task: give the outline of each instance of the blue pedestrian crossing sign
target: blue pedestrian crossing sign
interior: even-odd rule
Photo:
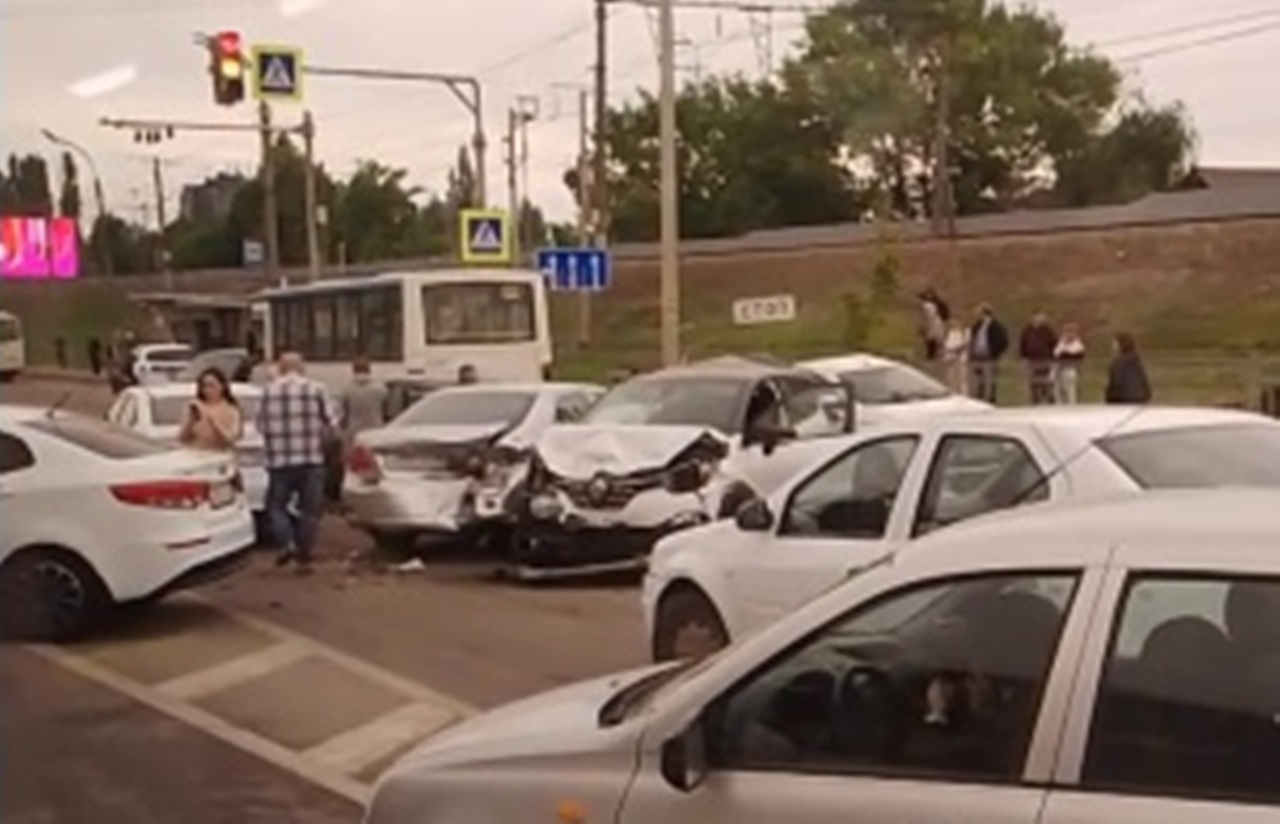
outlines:
[[[594,248],[551,248],[537,251],[537,268],[544,274],[551,289],[555,290],[600,291],[607,288],[611,281],[611,259],[607,250]]]
[[[503,210],[464,210],[461,214],[461,239],[462,260],[467,263],[507,264],[511,262],[512,254],[509,215]]]
[[[252,48],[253,86],[255,97],[260,100],[301,100],[303,96],[302,76],[304,63],[302,50],[290,47],[255,44]]]

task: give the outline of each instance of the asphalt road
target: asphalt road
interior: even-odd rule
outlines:
[[[7,646],[0,661],[0,745],[7,753],[0,774],[0,818],[7,822],[168,821],[181,816],[196,824],[208,822],[353,821],[366,786],[413,738],[466,713],[558,685],[645,662],[637,588],[626,584],[524,587],[497,580],[490,563],[464,556],[429,562],[423,571],[377,573],[349,562],[369,541],[332,517],[324,528],[318,573],[305,579],[277,570],[265,556],[242,574],[201,591],[199,602],[181,598],[105,630],[89,644],[59,652],[55,659]],[[110,398],[104,387],[22,380],[0,390],[3,402],[51,403],[72,391],[66,407],[100,415]]]

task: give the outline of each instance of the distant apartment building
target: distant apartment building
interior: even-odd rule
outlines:
[[[246,178],[238,174],[220,173],[198,184],[183,186],[180,207],[181,215],[184,220],[195,222],[216,221],[225,219],[229,215],[236,193],[248,182]]]

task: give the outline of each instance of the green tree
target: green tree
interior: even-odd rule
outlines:
[[[1058,21],[1028,6],[1014,9],[984,0],[854,0],[808,19],[806,49],[784,70],[789,88],[814,95],[839,123],[851,155],[871,169],[868,182],[885,195],[891,212],[908,218],[929,215],[935,192],[936,146],[945,133],[957,210],[963,214],[1017,207],[1046,186],[1045,169],[1061,173],[1082,158],[1115,151],[1104,147],[1117,119],[1123,93],[1120,72],[1104,57],[1071,48]],[[1158,182],[1184,166],[1187,143],[1179,155],[1146,162],[1142,180]],[[1103,179],[1089,189],[1090,203],[1131,194],[1121,179],[1110,190]],[[1123,143],[1144,145],[1153,132],[1138,130]],[[1141,103],[1130,109],[1141,121],[1147,116]],[[950,117],[940,117],[944,93]],[[1166,112],[1181,123],[1180,114]]]
[[[7,169],[0,196],[5,213],[22,216],[39,217],[52,217],[54,213],[49,174],[45,160],[39,155],[26,155],[21,157],[11,154],[8,159]]]
[[[686,237],[728,236],[766,227],[832,223],[857,217],[862,208],[850,175],[839,162],[840,132],[821,109],[816,98],[769,82],[730,78],[715,78],[683,88],[678,101],[681,232]],[[657,236],[659,207],[659,177],[658,112],[655,98],[645,95],[639,103],[609,112],[610,204],[613,234],[617,240],[651,240]],[[577,171],[566,173],[565,183],[577,193]]]
[[[359,262],[385,260],[414,255],[426,247],[426,228],[413,199],[422,192],[419,188],[406,185],[407,170],[389,168],[375,161],[361,161],[350,179],[338,187],[335,212],[335,229],[351,261]]]
[[[61,155],[62,173],[61,188],[58,203],[58,211],[61,216],[78,220],[81,216],[82,206],[82,199],[80,190],[77,165],[71,153],[67,151]]]
[[[308,259],[305,195],[306,160],[287,135],[281,135],[273,146],[276,175],[276,193],[281,262],[285,265],[304,265]],[[260,178],[248,182],[235,196],[227,223],[229,233],[238,251],[244,239],[263,240],[263,192]],[[317,195],[317,205],[326,208],[332,215],[335,196],[335,185],[322,165],[315,168]]]

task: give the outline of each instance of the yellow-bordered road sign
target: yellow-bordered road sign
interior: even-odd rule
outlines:
[[[300,48],[276,45],[254,44],[251,51],[253,66],[253,91],[258,100],[301,100],[303,96],[303,80],[304,54]]]
[[[462,251],[462,261],[468,263],[495,263],[500,264],[511,263],[512,251],[509,214],[504,210],[463,210],[460,215],[460,247]]]

